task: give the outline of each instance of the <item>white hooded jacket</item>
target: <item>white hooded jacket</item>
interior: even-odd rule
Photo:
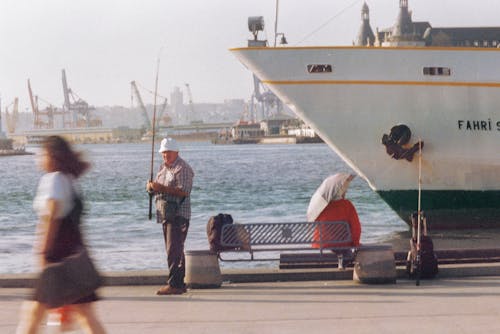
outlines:
[[[313,223],[330,202],[342,199],[347,191],[350,182],[356,175],[345,173],[338,173],[326,178],[314,193],[310,201],[307,211],[307,221]]]

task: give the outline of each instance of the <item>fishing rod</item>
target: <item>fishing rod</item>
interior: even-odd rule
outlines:
[[[154,149],[155,137],[156,113],[157,97],[158,85],[159,69],[160,63],[160,59],[158,56],[157,64],[155,84],[154,101],[153,108],[152,131],[152,140],[151,151],[150,174],[150,182],[153,182],[154,172],[153,173],[154,159]],[[149,212],[148,216],[150,221],[152,218],[152,208],[153,196],[153,192],[149,192]]]
[[[419,150],[418,185],[418,197],[417,228],[417,243],[416,248],[417,246],[416,267],[416,286],[420,286],[421,266],[422,266],[421,261],[421,228],[422,230],[421,222],[422,218],[421,205],[421,192],[422,182],[421,178],[422,172],[422,142],[419,138]]]

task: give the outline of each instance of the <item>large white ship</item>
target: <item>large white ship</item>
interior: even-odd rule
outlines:
[[[484,36],[476,28],[442,29],[433,32],[429,24],[411,21],[407,0],[400,0],[400,14],[394,27],[373,35],[367,27],[367,5],[363,6],[363,24],[359,39],[364,46],[340,47],[248,47],[231,49],[237,58],[321,136],[389,205],[403,219],[408,222],[410,214],[418,209],[418,142],[422,141],[422,208],[425,212],[430,226],[434,229],[500,227],[500,74],[500,28],[487,28],[489,39],[474,39],[474,34]],[[462,39],[455,38],[462,33]]]

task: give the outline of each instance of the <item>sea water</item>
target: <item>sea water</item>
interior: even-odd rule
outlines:
[[[193,168],[195,176],[192,192],[192,217],[185,249],[207,249],[206,224],[210,217],[219,213],[229,213],[239,223],[292,222],[305,221],[307,208],[310,198],[316,189],[326,177],[337,172],[353,172],[326,144],[282,145],[214,145],[209,143],[185,142],[180,144],[180,154]],[[151,143],[111,144],[81,145],[76,147],[93,166],[79,181],[84,195],[86,211],[83,221],[83,229],[92,254],[100,269],[105,271],[153,270],[167,268],[165,252],[161,226],[148,219],[149,198],[144,186],[150,175]],[[0,158],[0,266],[0,273],[24,273],[37,271],[37,262],[33,249],[37,219],[32,207],[32,202],[41,173],[36,166],[36,155]],[[403,221],[371,190],[363,179],[356,177],[351,184],[347,196],[356,206],[362,225],[362,242],[377,242],[408,229]],[[162,161],[155,146],[154,159],[154,169],[155,175]],[[32,148],[33,153],[39,149]]]

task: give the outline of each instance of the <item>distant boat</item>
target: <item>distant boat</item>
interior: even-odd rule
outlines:
[[[401,13],[392,31],[384,31],[394,42],[381,44],[386,47],[361,46],[339,47],[248,47],[231,49],[235,56],[321,136],[330,147],[367,182],[407,224],[411,213],[417,210],[418,164],[418,141],[423,141],[422,170],[422,207],[432,228],[441,229],[500,227],[500,48],[500,28],[487,28],[494,41],[462,41],[464,46],[428,46],[429,28],[420,41],[414,34],[401,31],[402,21],[408,21],[407,0],[400,0]]]
[[[0,138],[0,157],[5,156],[27,155],[31,155],[35,153],[25,151],[25,146],[19,147],[13,147],[13,141],[12,139],[4,138]]]

